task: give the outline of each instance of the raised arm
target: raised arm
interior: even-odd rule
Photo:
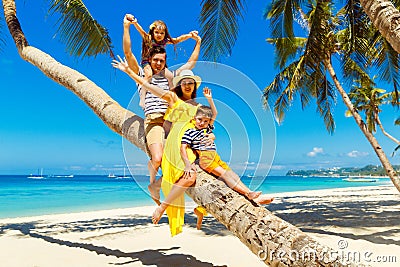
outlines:
[[[207,87],[206,86],[203,90],[203,93],[207,100],[209,104],[213,114],[211,119],[210,120],[210,124],[213,125],[216,118],[218,112],[217,111],[214,101],[213,101],[211,89]]]
[[[192,31],[191,34],[192,36],[190,37],[196,40],[196,44],[192,53],[188,61],[183,65],[176,71],[176,72],[178,76],[180,72],[185,69],[193,69],[195,66],[197,62],[199,55],[200,52],[201,38],[197,33],[196,31]]]
[[[177,95],[174,92],[170,91],[166,91],[157,86],[151,84],[147,82],[144,78],[140,76],[131,69],[128,64],[126,59],[121,59],[121,57],[117,56],[119,60],[113,60],[112,63],[113,67],[119,69],[127,74],[134,80],[139,84],[143,86],[146,89],[155,95],[165,100],[171,105],[173,105],[178,99]]]
[[[172,42],[170,42],[168,43],[177,44],[186,40],[192,37],[194,33],[195,34],[199,34],[198,33],[197,31],[191,31],[190,33],[186,34],[184,34],[176,38],[172,38]]]
[[[148,37],[148,33],[143,29],[139,23],[138,24],[137,18],[136,18],[132,15],[130,14],[126,14],[130,16],[128,18],[131,23],[132,24],[133,24],[136,29],[139,33],[143,39],[149,38]]]
[[[123,25],[123,49],[125,57],[128,63],[129,67],[133,72],[137,74],[139,71],[139,66],[138,62],[136,58],[132,52],[131,48],[130,27],[130,26],[135,18],[131,15],[130,14],[126,14],[124,18]]]

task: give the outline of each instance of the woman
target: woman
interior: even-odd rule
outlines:
[[[128,74],[133,79],[155,95],[167,101],[169,106],[164,118],[168,121],[172,122],[172,126],[166,141],[161,166],[163,175],[162,188],[165,199],[155,210],[152,217],[153,223],[156,225],[166,210],[169,220],[171,235],[173,236],[181,232],[184,221],[184,194],[185,190],[196,182],[196,172],[195,165],[192,164],[192,172],[183,177],[185,166],[180,153],[181,140],[185,131],[193,126],[190,122],[196,113],[198,105],[194,100],[196,97],[196,90],[201,83],[201,77],[193,75],[193,71],[187,70],[182,70],[179,76],[174,77],[173,82],[174,90],[166,92],[158,87],[147,83],[146,80],[139,76],[130,69],[126,61],[118,57],[120,61],[114,60],[112,65]],[[264,204],[272,202],[271,198],[262,195],[253,200],[259,204]],[[205,210],[202,206],[195,209],[195,213],[199,218],[200,223]],[[188,159],[192,162],[197,158],[191,149],[187,149]]]

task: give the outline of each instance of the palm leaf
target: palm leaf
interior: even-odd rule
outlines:
[[[396,119],[394,124],[396,125],[400,125],[400,118],[398,118]]]
[[[4,35],[5,37],[3,26],[4,28],[3,21],[3,17],[0,16],[0,52],[4,51],[3,50],[3,48],[6,44],[5,40],[4,39]]]
[[[52,14],[59,13],[61,16],[57,23],[59,25],[58,30],[60,33],[60,40],[66,44],[69,54],[79,57],[94,56],[109,53],[112,58],[114,58],[114,54],[112,50],[111,40],[106,29],[97,22],[92,16],[81,0],[51,0],[49,12]]]
[[[237,38],[239,29],[238,20],[239,17],[243,18],[244,6],[243,4],[244,0],[201,0],[202,9],[199,18],[201,31],[203,38],[202,46],[204,53],[204,58],[215,62],[219,60],[221,56],[230,55]]]
[[[302,52],[307,42],[307,38],[294,37],[292,38],[277,38],[273,39],[271,38],[267,38],[266,41],[272,44],[274,44],[275,48],[275,67],[283,68],[286,64],[288,60],[291,60],[295,58],[298,53]]]
[[[400,145],[396,147],[392,153],[391,157],[392,156],[393,157],[394,156],[396,151],[399,149],[400,149]]]

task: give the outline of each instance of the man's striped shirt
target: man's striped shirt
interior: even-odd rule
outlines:
[[[154,113],[165,113],[168,107],[168,103],[164,100],[151,93],[150,91],[146,91],[145,101],[144,106],[144,110],[143,108],[145,115],[146,115]],[[150,84],[152,84],[166,91],[170,91],[168,80],[167,78],[161,75],[153,75],[151,79]],[[143,69],[140,66],[138,75],[142,77],[145,77]],[[138,83],[137,85],[139,92],[139,94],[142,89],[142,85],[141,87]]]

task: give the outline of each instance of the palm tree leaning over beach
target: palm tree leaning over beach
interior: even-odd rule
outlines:
[[[364,11],[368,16],[374,25],[394,49],[398,53],[400,53],[400,21],[397,19],[400,15],[400,13],[398,9],[400,2],[399,0],[359,0]]]
[[[284,1],[274,0],[264,16],[271,20],[272,30],[272,38],[267,40],[274,45],[276,50],[276,65],[282,70],[264,91],[265,103],[272,102],[277,120],[281,122],[295,96],[298,95],[303,107],[308,106],[312,98],[316,100],[317,110],[323,118],[328,132],[333,133],[335,126],[332,110],[336,101],[334,89],[336,89],[362,132],[369,142],[396,188],[400,192],[400,180],[378,142],[361,117],[358,110],[351,101],[349,96],[340,82],[332,63],[333,56],[337,55],[341,66],[343,77],[350,83],[358,79],[362,79],[364,83],[373,84],[369,69],[374,68],[381,72],[381,78],[393,84],[392,105],[398,108],[399,104],[398,90],[400,79],[399,73],[400,65],[399,56],[373,27],[357,1],[349,1],[334,15],[334,4],[329,0],[309,1],[302,5],[303,1],[296,0],[290,1]],[[295,37],[295,28],[298,33],[301,29],[302,37]],[[291,8],[285,8],[291,1]],[[329,75],[334,84],[329,81]]]
[[[312,250],[323,257],[316,260],[324,262],[326,266],[344,266],[339,259],[329,257],[331,249],[320,244],[292,225],[277,217],[263,207],[259,207],[234,191],[229,189],[224,183],[205,173],[199,169],[196,182],[197,186],[186,191],[197,204],[206,207],[207,211],[223,224],[255,254],[262,257],[266,264],[276,265],[287,263],[299,266],[305,265],[309,260],[305,259],[292,259],[293,251],[299,253]],[[128,110],[124,109],[103,90],[79,72],[66,66],[39,49],[29,45],[20,25],[17,15],[15,0],[2,0],[5,20],[21,57],[35,66],[51,79],[70,90],[92,109],[95,113],[109,128],[125,138],[139,148],[145,151],[143,127],[143,119]],[[111,46],[100,37],[105,32],[98,30],[97,37],[92,41],[99,41],[104,49],[94,50],[89,49],[88,53],[111,52]],[[89,14],[81,1],[52,1],[59,3],[64,2],[65,4],[78,3],[80,11]],[[94,36],[88,34],[79,34],[82,38],[88,40]],[[280,249],[280,254],[270,252],[271,247]],[[84,46],[76,52],[86,51]],[[67,31],[66,33],[67,38],[73,38]],[[71,43],[73,52],[76,44]],[[89,30],[85,26],[81,30]],[[72,16],[78,13],[70,12]],[[318,261],[313,264],[318,267]]]

